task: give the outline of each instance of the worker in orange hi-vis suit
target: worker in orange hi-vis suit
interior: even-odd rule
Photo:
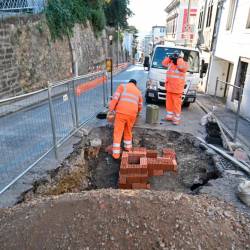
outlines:
[[[118,87],[111,100],[109,104],[109,112],[113,112],[114,110],[115,114],[114,128],[113,141],[112,154],[113,158],[118,159],[120,158],[121,150],[121,141],[123,136],[124,149],[129,152],[132,148],[132,129],[136,120],[138,113],[142,110],[143,102],[142,96],[140,90],[136,87],[137,82],[133,78],[126,84],[122,84]]]
[[[165,118],[165,120],[170,121],[172,121],[173,124],[178,125],[180,124],[181,116],[182,99],[182,95],[184,90],[185,80],[185,75],[188,69],[188,63],[183,60],[184,55],[183,52],[175,51],[173,55],[170,56],[165,58],[162,62],[163,66],[168,68],[167,73],[165,85],[166,89],[166,108],[167,114]]]

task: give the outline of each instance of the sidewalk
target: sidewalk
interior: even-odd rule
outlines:
[[[222,102],[221,98],[216,98],[216,101],[213,96],[211,96],[203,94],[198,94],[197,99],[205,108],[211,111],[213,106],[216,106],[216,111],[214,112],[216,116],[219,120],[231,133],[233,136],[234,132],[236,119],[236,113],[235,113],[229,109],[226,108],[226,104]],[[237,138],[241,143],[242,143],[246,145],[250,151],[250,122],[245,119],[241,117],[240,116],[239,122]]]

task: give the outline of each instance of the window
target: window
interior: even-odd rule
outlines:
[[[240,60],[238,66],[237,73],[236,77],[235,86],[244,88],[246,77],[248,67],[248,63]],[[240,90],[236,88],[234,88],[232,99],[232,101],[235,100],[239,101],[240,97]]]
[[[202,8],[200,12],[199,18],[198,29],[201,29],[202,28],[202,24],[203,20],[204,9]]]
[[[209,2],[208,11],[207,18],[206,27],[210,27],[211,25],[212,16],[213,10],[213,0],[212,0]]]
[[[236,0],[230,0],[230,3],[228,13],[226,28],[226,30],[230,30],[232,27],[234,17],[236,6]]]
[[[246,28],[250,28],[250,7],[249,9],[247,21]]]
[[[155,50],[152,62],[152,68],[165,69],[162,64],[162,62],[166,56],[169,56],[173,54],[176,50],[180,50],[181,49],[163,47],[159,47]],[[189,50],[182,49],[181,51],[184,53],[184,60],[188,62],[189,66],[189,68],[188,72],[194,73],[198,73],[199,71],[199,54],[197,51]]]

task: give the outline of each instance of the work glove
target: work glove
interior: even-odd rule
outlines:
[[[107,114],[107,120],[109,123],[113,123],[115,119],[115,111],[109,111]]]

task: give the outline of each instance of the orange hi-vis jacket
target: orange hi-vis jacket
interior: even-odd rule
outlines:
[[[136,86],[134,83],[129,83],[127,84],[121,84],[117,89],[113,96],[112,100],[110,101],[109,108],[110,112],[115,110],[117,114],[118,113],[128,115],[135,117],[136,117],[138,113],[142,110],[143,102],[142,96],[140,91]]]
[[[175,65],[169,57],[167,57],[162,61],[162,65],[165,67],[169,67],[168,68],[166,75],[166,88],[168,92],[173,93],[180,94],[178,93],[183,93],[184,89],[185,81],[185,73],[187,72],[188,68],[188,63],[183,60],[182,58],[178,58],[177,61],[177,65]]]

